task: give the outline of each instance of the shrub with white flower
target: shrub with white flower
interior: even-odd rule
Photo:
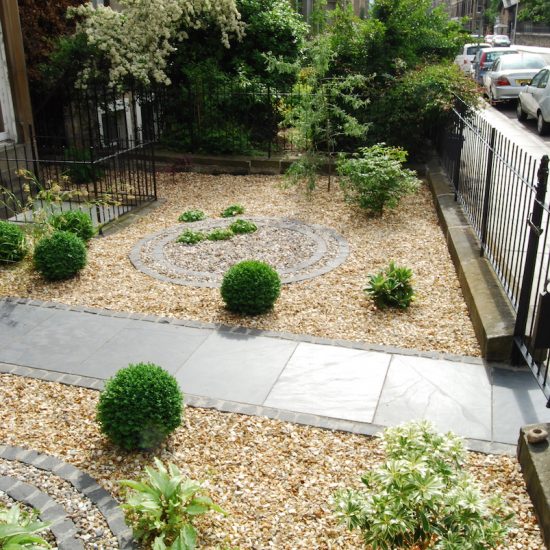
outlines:
[[[217,26],[220,30],[222,43],[228,48],[230,36],[242,37],[244,28],[234,0],[120,0],[121,12],[103,7],[94,8],[91,3],[70,9],[69,15],[78,17],[77,33],[84,33],[91,50],[98,50],[110,68],[108,78],[110,86],[119,86],[128,76],[145,84],[154,82],[167,84],[171,83],[165,71],[169,55],[175,50],[173,43],[187,37],[185,29],[196,29],[211,25]],[[98,60],[92,57],[87,61],[79,81],[80,86],[85,87],[88,81],[98,74]]]

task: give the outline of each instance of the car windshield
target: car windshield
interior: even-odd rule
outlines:
[[[505,40],[505,41],[509,40],[508,36],[504,35],[497,35],[493,37],[493,41],[498,40]]]
[[[487,52],[486,61],[489,62],[493,62],[498,58],[503,55],[508,55],[513,54],[518,52],[512,50],[510,51],[501,51]]]
[[[535,69],[542,68],[545,64],[543,59],[538,57],[532,56],[516,56],[510,55],[501,57],[500,62],[500,70],[527,69]]]

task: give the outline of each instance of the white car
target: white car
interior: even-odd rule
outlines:
[[[492,45],[485,43],[471,43],[469,44],[465,44],[461,53],[455,57],[454,63],[455,63],[467,74],[471,74],[472,62],[476,54],[479,49],[488,48]]]
[[[537,122],[537,128],[539,135],[544,135],[550,132],[550,65],[543,68],[534,76],[529,85],[524,88],[519,94],[517,106],[517,119],[523,122],[528,118],[536,118]]]
[[[503,101],[513,100],[517,99],[521,90],[530,83],[532,79],[546,63],[540,55],[527,53],[517,53],[499,57],[494,63],[491,71],[487,72],[484,77],[484,84],[485,92],[492,104]]]

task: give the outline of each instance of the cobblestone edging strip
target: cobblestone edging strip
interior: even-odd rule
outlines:
[[[104,517],[111,531],[118,541],[120,550],[133,550],[137,548],[133,540],[131,529],[126,525],[123,514],[116,500],[89,475],[75,467],[53,456],[35,451],[9,445],[0,445],[0,457],[7,460],[20,462],[48,472],[66,481],[91,501],[98,509]],[[77,550],[84,547],[75,539],[76,529],[73,522],[67,518],[65,510],[47,495],[39,491],[33,486],[6,476],[0,479],[0,490],[4,491],[15,500],[23,502],[40,511],[41,520],[55,522],[50,528],[58,541],[64,544],[59,546],[60,550]]]

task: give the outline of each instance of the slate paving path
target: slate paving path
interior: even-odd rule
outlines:
[[[246,414],[254,414],[323,427],[373,435],[384,427],[419,418],[431,420],[441,431],[451,430],[467,439],[469,448],[489,452],[514,452],[521,425],[550,421],[550,410],[545,408],[545,399],[530,372],[488,364],[477,358],[444,355],[283,333],[277,333],[234,327],[12,298],[0,299],[0,371],[101,389],[104,380],[129,363],[154,361],[175,376],[185,394],[187,404]]]

